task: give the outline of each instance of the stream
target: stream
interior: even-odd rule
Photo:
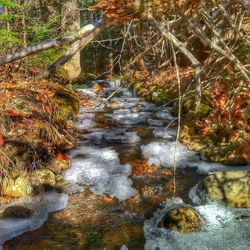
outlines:
[[[184,203],[195,205],[195,186],[208,172],[221,171],[228,169],[239,169],[239,167],[227,167],[220,164],[206,162],[203,156],[189,150],[182,144],[175,145],[177,120],[172,114],[171,107],[164,106],[158,107],[137,97],[134,92],[120,86],[120,80],[109,82],[98,82],[104,85],[104,90],[98,94],[89,89],[78,89],[79,93],[90,95],[95,107],[81,107],[77,120],[76,127],[79,132],[79,138],[76,148],[68,152],[72,162],[71,168],[65,171],[63,177],[64,189],[47,193],[44,196],[14,201],[19,204],[23,202],[33,207],[36,212],[30,219],[8,219],[0,221],[0,245],[4,243],[3,249],[31,250],[58,249],[123,249],[145,250],[168,249],[240,249],[244,250],[250,248],[250,227],[249,219],[238,219],[250,217],[250,209],[231,209],[219,204],[198,205],[197,209],[205,221],[202,232],[183,235],[156,226],[156,222],[165,208],[174,204]],[[173,199],[173,177],[174,154],[176,154],[176,193]],[[106,97],[110,100],[105,102]]]

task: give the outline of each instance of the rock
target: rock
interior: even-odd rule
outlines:
[[[24,175],[25,176],[20,176],[14,180],[6,177],[5,177],[1,179],[0,177],[0,191],[3,196],[9,196],[15,198],[19,198],[24,197],[29,195],[33,192],[33,188],[30,180],[28,176]]]
[[[196,232],[200,231],[202,226],[202,222],[199,215],[198,214],[193,208],[184,206],[178,206],[180,207],[173,208],[167,211],[166,213],[162,218],[159,223],[158,226],[162,227],[167,228],[172,231],[177,231],[181,233],[187,233]]]
[[[5,208],[5,209],[0,216],[2,218],[28,218],[32,216],[33,212],[31,209],[21,206],[12,206]]]
[[[55,186],[56,182],[56,179],[54,173],[48,169],[40,169],[36,171],[35,170],[33,177],[32,175],[32,180],[35,186],[36,184],[40,185],[51,186],[51,187]]]
[[[48,169],[54,173],[55,174],[57,174],[68,169],[69,169],[70,165],[70,161],[65,159],[54,158],[51,162],[49,166],[48,165]]]
[[[225,202],[229,206],[235,208],[250,208],[250,173],[246,171],[229,171],[227,172],[218,172],[209,176],[205,178],[201,184],[201,193],[205,202],[210,201],[221,201]]]

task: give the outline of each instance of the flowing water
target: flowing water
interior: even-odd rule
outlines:
[[[221,249],[224,243],[224,249],[237,249],[232,247],[237,246],[241,249],[248,249],[249,244],[248,237],[249,223],[236,221],[237,213],[250,213],[246,209],[236,213],[232,210],[212,205],[197,207],[207,223],[205,232],[184,236],[157,229],[155,221],[160,215],[163,208],[172,204],[184,202],[192,204],[188,194],[190,189],[196,185],[201,178],[201,173],[206,173],[214,169],[225,169],[223,165],[207,163],[201,160],[201,156],[189,150],[183,145],[179,144],[175,151],[176,119],[171,113],[171,108],[163,106],[158,107],[135,96],[133,92],[119,86],[119,81],[107,83],[102,93],[96,94],[89,89],[78,91],[92,96],[95,107],[82,107],[77,120],[77,127],[80,135],[76,148],[69,153],[72,160],[72,167],[64,173],[63,179],[66,184],[63,192],[68,194],[68,204],[57,208],[47,209],[47,213],[64,208],[63,210],[55,212],[40,218],[39,223],[35,220],[30,224],[26,221],[22,231],[29,231],[5,243],[3,249],[18,249],[23,250],[48,249],[148,249]],[[173,196],[173,175],[174,153],[177,157],[176,162],[177,167],[176,178],[176,196],[180,198],[165,202]],[[227,221],[235,225],[228,228],[220,230]],[[5,224],[14,228],[16,221],[9,221]],[[237,228],[238,232],[235,236],[235,240],[231,239],[233,235],[233,228]],[[12,237],[19,235],[22,230],[12,232]],[[202,241],[206,242],[208,248],[202,247]],[[104,102],[107,97],[110,97],[108,102]],[[215,214],[212,218],[207,214]],[[234,245],[238,241],[242,242],[238,245]],[[218,238],[218,232],[223,235]],[[0,236],[1,234],[1,220],[0,222]],[[44,220],[47,221],[40,227]],[[5,227],[11,231],[10,227]]]

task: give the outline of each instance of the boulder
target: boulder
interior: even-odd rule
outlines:
[[[214,174],[207,176],[202,182],[200,186],[200,192],[199,190],[200,195],[204,202],[213,201],[220,201],[224,202],[229,206],[235,208],[250,208],[250,173],[247,171],[229,171],[225,172],[218,172]]]
[[[33,212],[32,210],[26,207],[15,205],[17,206],[10,206],[4,209],[4,210],[0,216],[2,218],[28,218],[32,216]]]
[[[158,226],[166,228],[172,231],[176,231],[182,233],[187,233],[196,232],[200,231],[202,226],[202,222],[200,217],[198,213],[192,207],[181,205],[179,205],[179,206],[171,208],[172,209],[167,210],[165,214],[160,220],[158,224]]]

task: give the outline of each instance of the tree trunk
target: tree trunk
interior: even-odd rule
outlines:
[[[78,0],[69,0],[62,3],[62,8],[61,17],[62,15],[61,21],[62,33],[72,32],[79,29],[80,27],[80,1]],[[80,52],[77,52],[69,61],[64,64],[62,68],[64,69],[65,75],[69,81],[73,81],[75,79],[80,75],[81,71],[80,56]]]
[[[94,26],[92,32],[85,36],[80,40],[76,41],[66,52],[66,53],[59,58],[56,62],[51,65],[45,70],[40,73],[39,74],[37,77],[38,79],[47,78],[52,73],[67,62],[77,53],[93,40],[103,29],[105,26],[106,28],[106,24],[102,22],[99,22],[99,25]]]

